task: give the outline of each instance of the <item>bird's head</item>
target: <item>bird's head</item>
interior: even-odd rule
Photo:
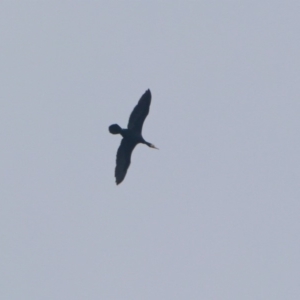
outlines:
[[[154,146],[154,145],[150,143],[148,146],[151,148],[159,150],[160,149]]]

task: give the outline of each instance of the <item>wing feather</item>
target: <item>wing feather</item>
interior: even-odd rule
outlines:
[[[141,134],[144,121],[148,115],[151,102],[151,93],[149,89],[141,96],[141,97],[138,103],[133,110],[130,116],[128,124],[128,129],[130,129],[139,133]]]
[[[135,143],[130,140],[123,138],[117,152],[116,161],[115,173],[116,183],[117,184],[121,183],[124,179],[131,162],[131,155],[133,150],[136,145],[136,143]]]

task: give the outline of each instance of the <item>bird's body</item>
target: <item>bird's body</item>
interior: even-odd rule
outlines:
[[[157,149],[154,145],[144,140],[142,136],[142,129],[144,121],[147,116],[149,112],[149,108],[151,103],[151,93],[148,89],[142,96],[132,112],[130,116],[128,124],[127,129],[122,129],[119,125],[115,124],[109,126],[110,133],[115,134],[121,134],[123,138],[117,152],[116,165],[115,171],[116,183],[117,184],[121,183],[125,177],[131,161],[131,156],[132,152],[136,145],[140,143],[145,144],[150,147]]]

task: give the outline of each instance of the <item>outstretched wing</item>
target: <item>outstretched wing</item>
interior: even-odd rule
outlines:
[[[115,175],[116,179],[116,184],[117,184],[121,183],[124,179],[125,177],[131,161],[131,155],[133,150],[136,145],[137,144],[127,139],[123,138],[117,152],[116,161]]]
[[[147,116],[149,112],[149,108],[151,103],[151,93],[149,89],[142,95],[138,103],[133,110],[130,116],[128,124],[128,129],[130,129],[139,133],[141,133],[142,132],[142,128],[144,121]]]

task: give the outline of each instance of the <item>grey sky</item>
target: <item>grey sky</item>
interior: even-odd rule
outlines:
[[[0,77],[1,198],[0,221],[1,246],[0,259],[0,298],[7,300],[101,299],[110,300],[160,299],[251,300],[300,300],[299,182],[300,42],[300,6],[298,1],[275,1],[150,1],[122,1],[111,3],[104,1],[9,1],[0,3]],[[144,138],[161,149],[157,152],[141,144],[134,150],[132,163],[123,183],[117,187],[114,181],[115,156],[121,137],[109,135],[108,126],[114,122],[126,127],[131,110],[148,87],[153,95],[150,113],[144,124]]]

